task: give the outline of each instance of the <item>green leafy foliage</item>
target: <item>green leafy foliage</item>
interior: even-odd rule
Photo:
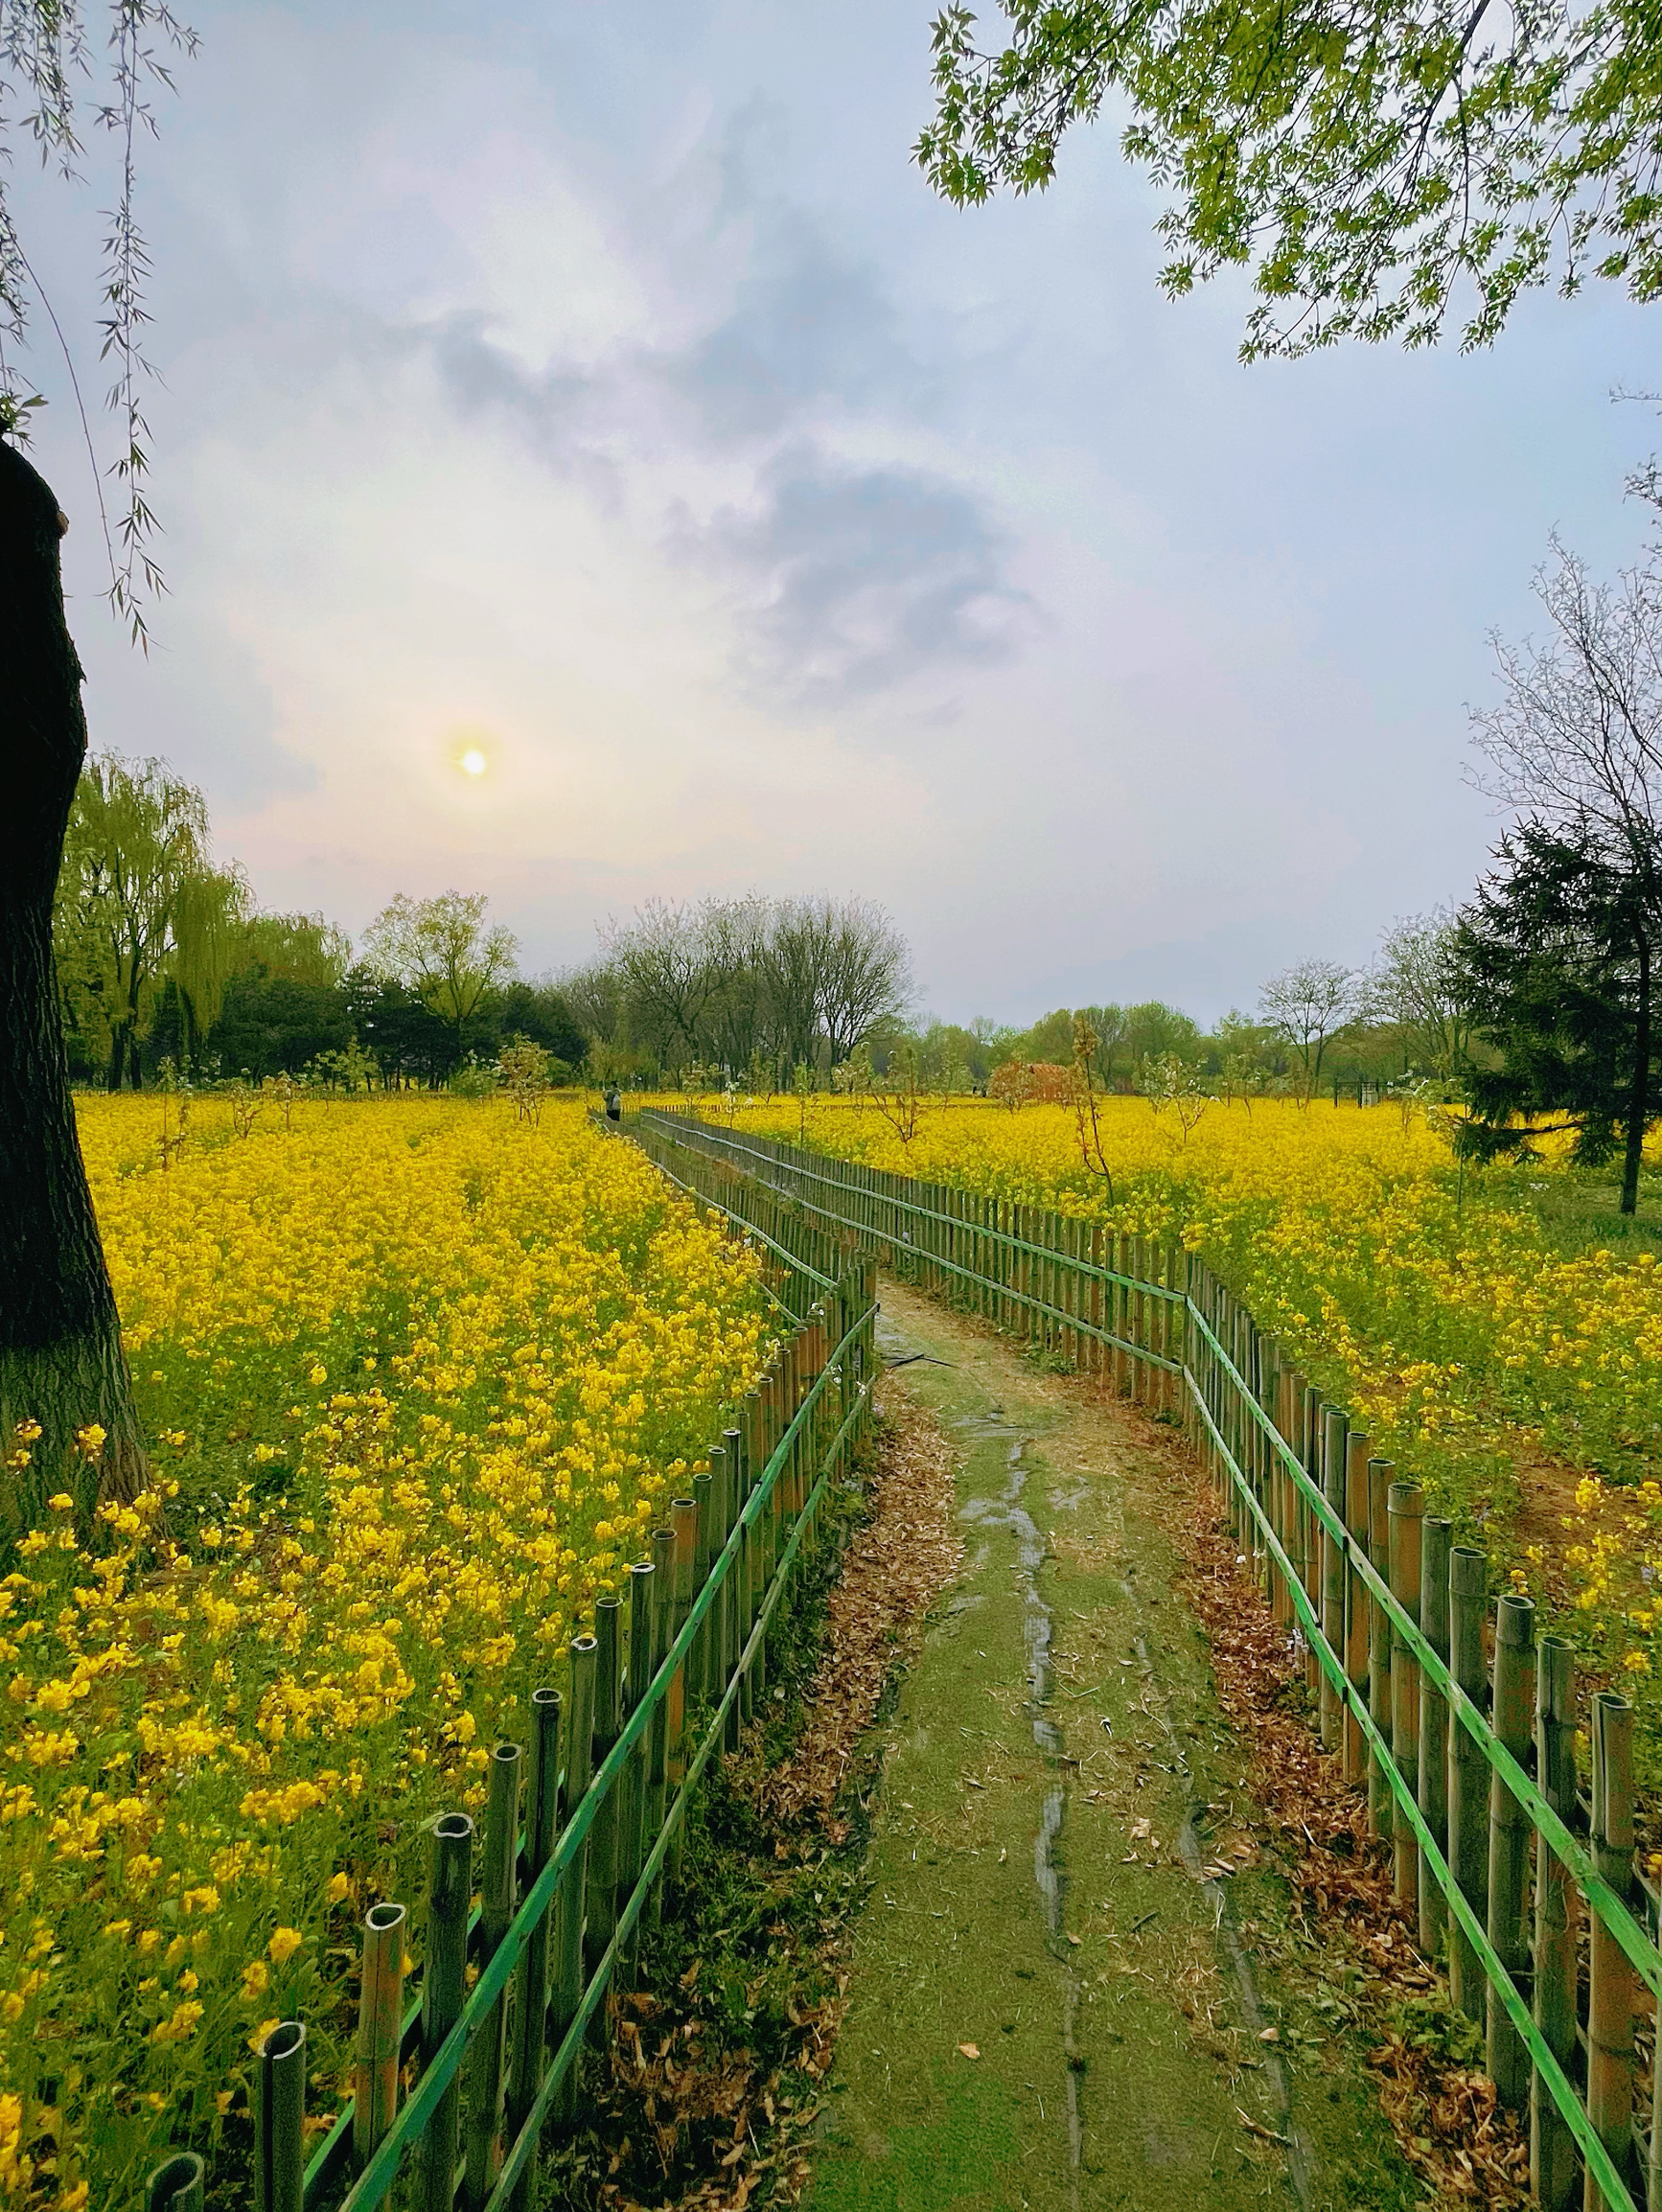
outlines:
[[[1431,343],[1456,310],[1466,347],[1493,340],[1522,291],[1553,282],[1568,296],[1592,273],[1622,283],[1640,301],[1662,293],[1662,50],[1654,0],[1575,7],[1566,0],[1526,0],[1505,12],[1471,0],[1178,0],[1162,7],[1110,0],[1002,0],[1007,43],[980,44],[971,9],[949,5],[935,22],[936,116],[917,143],[916,157],[938,191],[960,205],[1049,185],[1066,129],[1108,106],[1128,117],[1120,144],[1169,197],[1158,227],[1171,253],[1160,280],[1173,297],[1229,266],[1250,267],[1258,299],[1247,320],[1243,357],[1304,353],[1345,336]]]

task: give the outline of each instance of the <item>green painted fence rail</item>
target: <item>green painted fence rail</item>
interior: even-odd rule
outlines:
[[[434,1823],[419,2001],[405,2002],[406,1907],[384,1900],[365,1915],[355,2091],[308,2162],[305,2156],[306,2025],[279,2022],[260,2049],[254,2089],[256,2212],[366,2212],[393,2200],[427,2212],[530,2212],[543,2131],[576,2118],[579,2054],[605,2034],[607,1996],[632,1975],[639,1926],[677,1883],[686,1813],[705,1766],[718,1750],[734,1748],[766,1686],[770,1626],[802,1558],[819,1542],[825,1496],[869,1433],[875,1370],[876,1260],[856,1237],[814,1224],[751,1179],[729,1176],[722,1201],[691,1191],[763,1258],[772,1295],[792,1325],[670,1516],[628,1574],[626,1594],[597,1603],[595,1633],[573,1639],[561,1681],[532,1693],[533,1743],[495,1748],[481,1834],[459,1809]],[[203,2212],[213,2182],[196,2153],[175,2152],[148,2178],[146,2212]]]
[[[1535,1639],[1529,1599],[1503,1591],[1494,1605],[1492,1675],[1486,1645],[1487,1562],[1423,1511],[1423,1499],[1283,1357],[1223,1281],[1190,1254],[1041,1210],[900,1176],[679,1115],[649,1110],[628,1123],[649,1150],[697,1192],[732,1191],[748,1179],[808,1222],[873,1247],[899,1272],[1009,1329],[1034,1336],[1184,1425],[1207,1463],[1239,1544],[1304,1661],[1327,1743],[1348,1780],[1368,1790],[1369,1827],[1392,1847],[1397,1898],[1429,1954],[1445,1944],[1454,2002],[1485,2030],[1488,2065],[1501,2101],[1529,2122],[1532,2189],[1550,2212],[1582,2201],[1589,2212],[1662,2212],[1662,2063],[1638,2062],[1634,2034],[1662,2005],[1656,1894],[1634,1866],[1631,1708],[1608,1692],[1591,1700],[1592,1788],[1583,1801],[1574,1776],[1573,1653],[1558,1638]]]

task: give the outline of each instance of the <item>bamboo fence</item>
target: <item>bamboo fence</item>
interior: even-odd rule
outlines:
[[[1049,1347],[1183,1425],[1202,1454],[1241,1549],[1304,1657],[1323,1742],[1368,1799],[1369,1828],[1390,1845],[1396,1892],[1428,1955],[1445,1950],[1453,2002],[1485,2032],[1487,2065],[1501,2103],[1529,2122],[1532,2190],[1549,2212],[1581,2201],[1587,2212],[1662,2212],[1662,2069],[1653,2053],[1662,1978],[1655,1894],[1635,1870],[1631,1707],[1615,1692],[1590,1699],[1591,1791],[1577,1786],[1573,1647],[1535,1633],[1532,1601],[1507,1590],[1489,1607],[1489,1561],[1423,1509],[1423,1496],[1294,1368],[1224,1282],[1191,1254],[1045,1210],[898,1175],[652,1110],[631,1118],[630,1132],[687,1187],[734,1193],[749,1179],[828,1233],[853,1234],[917,1284]]]
[[[309,2161],[305,2155],[306,2024],[280,2022],[262,2044],[254,2085],[256,2212],[369,2212],[391,2198],[425,2212],[531,2212],[542,2131],[576,2118],[579,2053],[607,2034],[607,1993],[634,1973],[638,1925],[676,1881],[687,1809],[710,1757],[735,1745],[765,1687],[770,1624],[816,1538],[825,1493],[870,1430],[876,1261],[852,1236],[818,1226],[747,1177],[728,1176],[718,1212],[763,1257],[770,1293],[788,1322],[771,1364],[708,1451],[708,1464],[628,1575],[626,1592],[597,1604],[594,1632],[572,1640],[562,1683],[532,1692],[532,1742],[494,1748],[481,1828],[463,1810],[441,1815],[431,1832],[418,1995],[405,1992],[409,1914],[396,1900],[373,1904],[364,1921],[354,2093]],[[149,2176],[146,2212],[204,2212],[202,2159],[181,2150]]]

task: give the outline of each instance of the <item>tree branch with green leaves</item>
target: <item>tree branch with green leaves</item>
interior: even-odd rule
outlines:
[[[958,205],[980,204],[1003,188],[1024,195],[1050,184],[1064,133],[1108,109],[1122,120],[1120,147],[1167,197],[1156,228],[1170,249],[1160,283],[1175,298],[1232,266],[1250,270],[1255,293],[1241,356],[1300,355],[1348,336],[1430,344],[1456,312],[1465,347],[1492,342],[1522,292],[1553,283],[1568,297],[1591,275],[1622,283],[1638,301],[1662,294],[1662,41],[1647,0],[1516,0],[1505,11],[1466,0],[1002,0],[1002,25],[988,41],[968,6],[949,5],[934,22],[935,115],[914,153],[935,190]]]

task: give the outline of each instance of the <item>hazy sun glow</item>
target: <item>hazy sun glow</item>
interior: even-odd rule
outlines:
[[[485,773],[488,764],[486,757],[477,748],[471,748],[460,754],[459,765],[464,772],[471,776],[476,777]]]

